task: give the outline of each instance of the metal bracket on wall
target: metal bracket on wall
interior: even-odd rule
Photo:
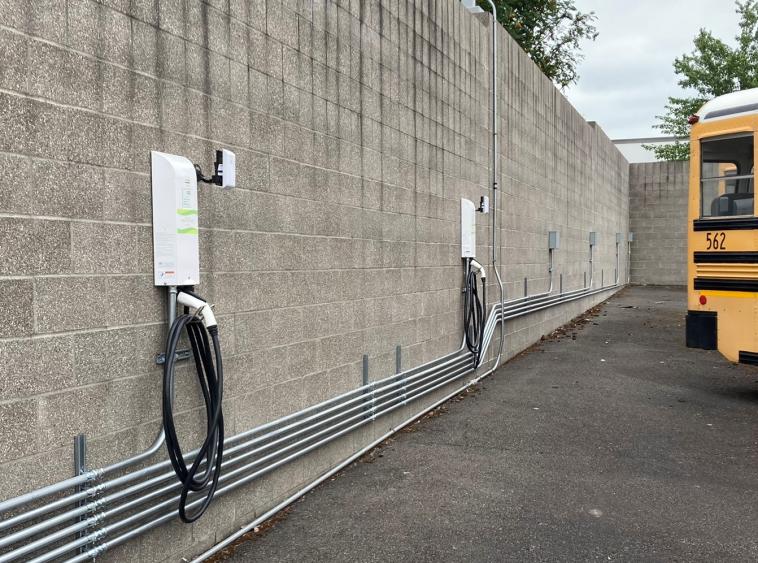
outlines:
[[[73,453],[74,475],[78,476],[86,473],[86,437],[83,433],[74,437],[74,449]],[[87,504],[87,497],[75,503],[77,507],[81,507]],[[89,533],[86,529],[77,532],[77,538],[81,538]],[[78,551],[80,554],[88,551],[88,545],[86,544],[79,547]],[[77,487],[80,492],[87,488],[87,484],[83,483]],[[83,514],[76,520],[81,521],[87,518],[87,514]]]
[[[402,347],[398,344],[395,349],[395,374],[401,374],[402,372]],[[406,394],[405,375],[399,375],[397,380],[403,382],[403,384],[400,388],[398,394],[400,396],[402,396],[404,405],[406,402]]]
[[[187,360],[191,357],[191,353],[189,349],[183,349],[177,351],[176,356],[176,361],[182,361]],[[165,364],[166,358],[165,353],[160,353],[155,356],[155,365],[161,365]]]
[[[362,386],[365,387],[369,385],[369,359],[367,354],[362,355]],[[364,401],[366,404],[364,407],[365,418],[371,418],[373,414],[374,403],[373,390],[371,392],[371,397],[370,406],[367,398],[369,393],[367,389],[364,389],[362,394],[364,395]]]

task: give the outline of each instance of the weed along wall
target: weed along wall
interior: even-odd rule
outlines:
[[[628,229],[628,164],[597,125],[586,123],[503,30],[499,29],[500,187],[496,249],[507,300],[538,296],[509,304],[491,318],[482,364],[475,374],[463,339],[463,263],[460,257],[460,200],[490,196],[489,29],[486,16],[472,17],[457,1],[409,2],[199,1],[105,2],[72,0],[56,2],[0,2],[0,43],[5,57],[0,72],[0,160],[5,179],[0,185],[0,303],[5,321],[0,329],[0,441],[4,522],[0,526],[0,560],[86,560],[95,554],[109,561],[170,561],[194,557],[495,363],[500,333],[495,317],[506,317],[505,358],[612,294],[617,266],[617,233],[625,240]],[[195,291],[213,304],[223,353],[226,453],[220,493],[200,520],[186,525],[175,516],[177,486],[161,440],[162,367],[155,364],[166,343],[168,291],[154,286],[151,191],[151,150],[184,156],[210,174],[217,148],[236,154],[236,188],[198,184],[200,279]],[[205,436],[205,409],[193,365],[178,362],[174,419],[186,450]],[[491,215],[477,214],[477,258],[487,268],[487,312],[501,297],[490,263]],[[45,497],[38,489],[71,478],[75,436],[85,436],[84,479]],[[560,235],[549,272],[548,231]],[[148,451],[130,466],[94,471]],[[620,245],[620,279],[626,280],[624,245]],[[343,398],[306,412],[300,410],[351,392]],[[69,494],[88,503],[79,513]]]

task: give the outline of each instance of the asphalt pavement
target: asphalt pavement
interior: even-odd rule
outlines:
[[[223,560],[269,562],[626,561],[758,561],[758,368],[730,364],[716,352],[687,349],[684,345],[685,292],[679,288],[630,287],[578,322],[572,323],[506,364],[476,390],[420,422],[293,505],[286,515],[226,555]]]

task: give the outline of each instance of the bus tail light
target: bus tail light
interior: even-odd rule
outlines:
[[[699,122],[700,117],[696,114],[691,114],[693,115],[689,116],[687,120],[690,125],[693,125]]]
[[[701,305],[706,305],[707,303],[707,299],[705,295],[701,295],[700,294],[699,301]]]

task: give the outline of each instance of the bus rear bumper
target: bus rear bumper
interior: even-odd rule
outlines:
[[[717,350],[717,313],[709,311],[698,311],[688,310],[686,318],[686,347],[710,350]]]

